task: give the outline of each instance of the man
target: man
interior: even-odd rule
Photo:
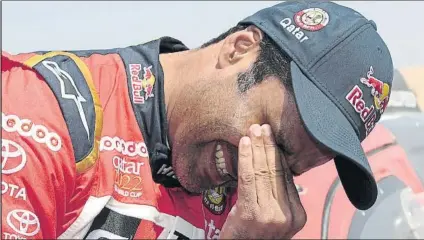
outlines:
[[[165,239],[210,238],[235,239],[290,238],[304,226],[306,216],[293,183],[293,177],[334,158],[344,187],[350,200],[358,208],[367,210],[376,200],[376,184],[360,144],[380,118],[389,95],[393,72],[391,57],[385,44],[376,31],[375,25],[353,10],[328,2],[285,2],[260,11],[242,21],[235,27],[198,49],[189,50],[178,40],[166,37],[145,44],[118,49],[68,52],[40,52],[14,56],[2,54],[2,168],[3,184],[15,193],[2,199],[2,235],[7,238],[154,238]],[[237,192],[224,187],[236,185]]]

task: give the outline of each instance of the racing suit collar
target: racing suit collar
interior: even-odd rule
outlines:
[[[134,92],[131,76],[128,80],[128,86],[133,107],[137,122],[142,133],[149,153],[150,165],[152,173],[152,177],[154,181],[167,187],[179,187],[181,186],[176,177],[172,168],[171,149],[168,140],[168,125],[166,115],[166,110],[164,92],[164,73],[159,58],[160,54],[189,50],[181,41],[170,37],[163,37],[156,40],[143,44],[131,47],[131,52],[125,54],[129,65],[138,64],[144,73],[141,78],[146,87],[143,86],[143,91]],[[128,76],[132,75],[130,68],[127,71]]]

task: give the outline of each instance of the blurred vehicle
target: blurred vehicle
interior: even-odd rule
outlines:
[[[424,66],[419,67],[413,67],[401,69],[394,72],[394,79],[390,99],[388,106],[386,110],[386,114],[390,113],[396,113],[396,115],[402,114],[404,112],[411,112],[424,111]],[[386,117],[385,115],[382,116]]]
[[[383,120],[362,144],[367,154],[379,187],[379,195],[377,201],[373,207],[366,211],[357,210],[352,206],[346,196],[338,178],[334,164],[330,162],[306,173],[296,179],[299,193],[303,204],[308,215],[308,220],[303,230],[294,237],[300,239],[317,239],[354,238],[358,239],[393,238],[409,239],[414,238],[424,238],[424,128],[424,113],[406,113]],[[421,209],[410,209],[416,203]]]
[[[378,185],[379,193],[377,201],[373,207],[365,211],[358,210],[351,205],[344,192],[339,179],[333,161],[314,169],[295,179],[301,200],[308,215],[308,220],[305,226],[294,238],[301,239],[424,239],[424,111],[424,67],[418,71],[422,76],[417,82],[405,81],[404,75],[397,71],[395,77],[391,100],[387,111],[380,122],[363,143],[363,147],[368,157]],[[414,85],[414,92],[409,88]]]

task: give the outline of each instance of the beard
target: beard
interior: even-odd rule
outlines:
[[[206,144],[202,144],[201,146],[178,148],[182,150],[172,154],[172,159],[173,169],[177,178],[181,185],[184,190],[192,194],[199,194],[207,190],[222,186],[225,187],[237,187],[237,182],[234,177],[228,178],[229,179],[221,184],[214,184],[208,176],[204,174],[204,166],[212,166],[215,168],[216,164],[215,158],[211,157],[204,157],[204,153],[202,158],[202,152],[209,153],[205,147]],[[206,169],[206,171],[216,171],[216,169],[210,169]]]
[[[198,156],[200,155],[200,149],[196,147],[192,147],[191,149],[186,149],[186,151],[182,151],[175,154],[173,152],[172,161],[173,167],[175,174],[183,189],[190,193],[195,194],[199,194],[206,190],[207,190],[213,187],[210,181],[200,176],[197,163]],[[185,154],[180,152],[186,152]]]

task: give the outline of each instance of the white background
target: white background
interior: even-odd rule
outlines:
[[[18,1],[16,2],[2,2],[2,49],[14,53],[42,50],[68,50],[110,48],[121,47],[142,43],[165,35],[177,38],[184,42],[188,47],[196,47],[228,29],[247,16],[261,9],[279,3],[275,1],[248,1],[228,2],[224,1],[210,2],[203,1],[171,2],[160,1],[156,2],[92,2],[86,1],[64,2],[28,2]],[[415,65],[424,65],[424,2],[415,1],[357,2],[350,1],[337,3],[353,8],[376,22],[380,33],[391,51],[396,67],[403,67]]]

